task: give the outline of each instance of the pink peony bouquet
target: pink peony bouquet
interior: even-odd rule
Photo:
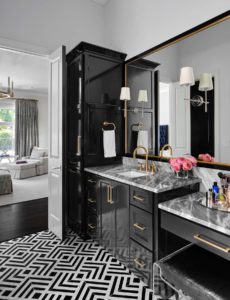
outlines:
[[[199,154],[198,159],[199,160],[206,162],[214,162],[214,156],[213,158],[210,154],[206,153],[207,154]]]
[[[192,157],[183,157],[173,158],[169,161],[172,168],[176,173],[180,172],[181,170],[185,171],[189,171],[192,170],[193,166],[196,166],[197,164],[197,159],[191,156]]]

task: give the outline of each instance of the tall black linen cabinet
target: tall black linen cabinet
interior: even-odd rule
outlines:
[[[67,82],[66,125],[65,165],[65,197],[68,226],[76,232],[82,237],[86,237],[87,209],[84,172],[85,167],[109,164],[114,163],[120,163],[123,149],[123,121],[122,104],[119,98],[121,86],[123,85],[124,66],[125,54],[107,49],[87,43],[82,42],[67,55]],[[103,130],[113,129],[113,125],[103,126],[104,121],[115,124],[116,128],[116,150],[117,156],[113,158],[104,158],[103,145]]]

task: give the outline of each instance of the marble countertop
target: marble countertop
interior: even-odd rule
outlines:
[[[210,228],[225,234],[230,235],[230,213],[226,212],[218,211],[213,209],[207,208],[198,203],[205,198],[205,194],[199,192],[192,194],[188,195],[164,202],[158,205],[160,209],[186,219]]]
[[[201,182],[199,178],[195,177],[191,177],[187,179],[177,179],[174,173],[173,173],[166,168],[161,168],[153,175],[149,174],[142,177],[134,178],[129,178],[119,174],[125,172],[133,170],[138,170],[132,166],[121,164],[119,165],[111,165],[95,167],[85,168],[85,171],[113,180],[143,189],[152,192],[156,193],[160,193],[166,191],[171,190]]]

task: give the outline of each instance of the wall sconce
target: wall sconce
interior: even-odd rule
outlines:
[[[147,90],[139,90],[138,101],[139,102],[143,103],[142,104],[142,119],[143,117],[143,106],[144,102],[148,102]]]
[[[203,73],[200,78],[199,87],[198,89],[205,92],[205,99],[204,103],[205,107],[205,112],[207,112],[207,106],[209,103],[207,100],[207,91],[213,90],[213,86],[212,75],[211,73]]]
[[[121,89],[120,100],[124,101],[125,102],[124,105],[125,103],[124,108],[124,117],[127,118],[127,101],[130,101],[131,100],[130,93],[130,88],[128,87],[122,87]]]
[[[200,106],[204,104],[205,106],[205,112],[207,112],[207,106],[209,103],[207,100],[207,91],[209,91],[213,89],[212,75],[211,73],[203,73],[200,78],[199,89],[200,91],[204,91],[205,93],[205,101],[202,96],[198,95],[196,95],[191,99],[189,99],[187,94],[185,100],[189,101],[191,102],[193,106]],[[195,84],[193,68],[191,67],[182,67],[180,73],[180,85],[184,86],[189,87]],[[187,88],[186,90],[186,95],[187,93]]]

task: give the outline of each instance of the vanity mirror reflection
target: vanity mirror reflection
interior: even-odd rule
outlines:
[[[172,156],[177,156],[189,154],[203,161],[214,161],[215,164],[230,165],[230,54],[230,22],[229,13],[226,13],[157,46],[128,61],[126,65],[126,85],[130,87],[131,99],[128,104],[128,116],[127,121],[128,135],[126,154],[131,153],[137,144],[138,139],[143,139],[151,155],[167,157],[171,155],[171,148],[160,151],[165,144],[169,144],[172,148],[173,152]],[[147,101],[141,103],[138,96],[140,90],[145,90],[147,94]],[[208,153],[211,157],[200,155]],[[141,128],[134,124],[143,124]],[[143,131],[148,132],[143,135]]]

